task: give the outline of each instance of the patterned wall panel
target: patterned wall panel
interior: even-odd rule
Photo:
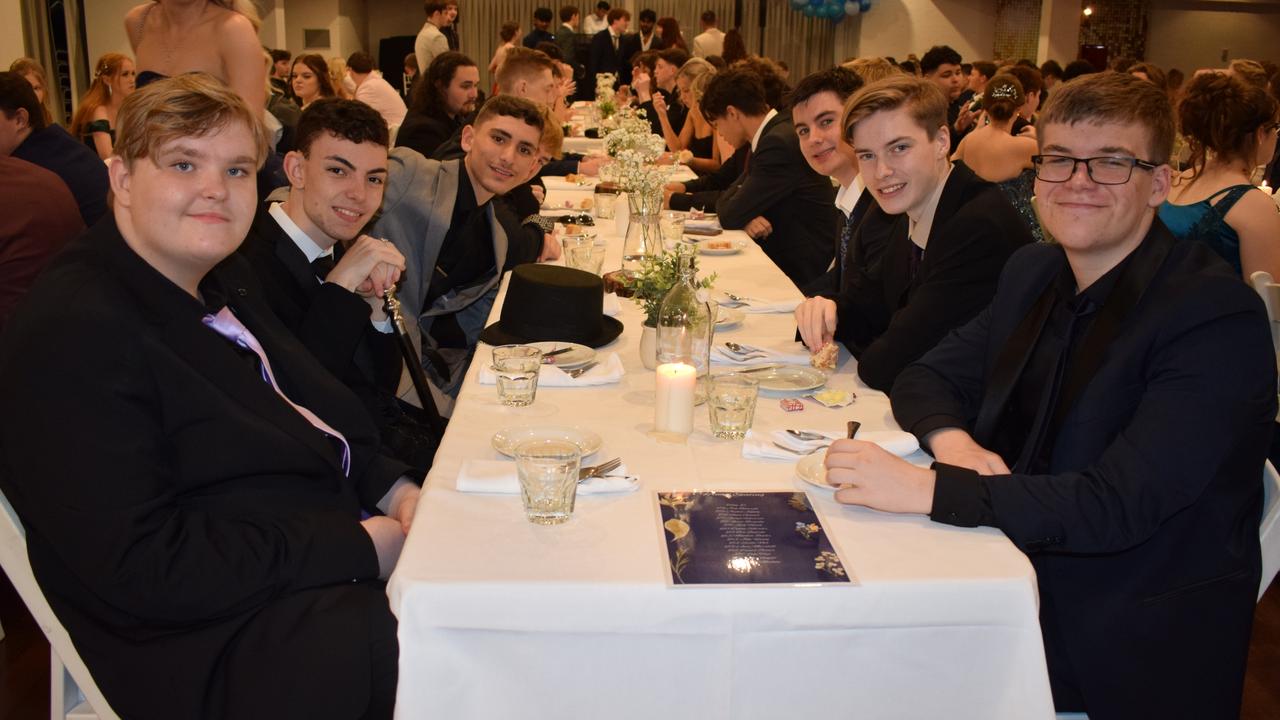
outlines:
[[[1084,3],[1092,8],[1093,13],[1081,22],[1080,43],[1106,46],[1109,64],[1120,58],[1141,59],[1145,58],[1145,42],[1147,31],[1147,17],[1150,0],[1094,0]]]
[[[994,47],[994,57],[1001,60],[1014,61],[1023,58],[1036,59],[1037,54],[1042,3],[1038,0],[999,0],[997,4],[997,14]]]

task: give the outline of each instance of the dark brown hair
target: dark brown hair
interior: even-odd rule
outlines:
[[[1009,120],[1026,101],[1022,86],[1015,76],[1006,73],[996,75],[988,80],[982,96],[982,108],[995,120],[1001,122]]]
[[[304,54],[296,57],[291,68],[291,72],[300,63],[306,65],[315,75],[319,85],[320,97],[334,97],[336,93],[330,76],[328,64],[320,54]]]
[[[1186,139],[1191,152],[1190,163],[1194,176],[1203,170],[1208,153],[1212,152],[1219,160],[1226,162],[1244,160],[1251,166],[1257,150],[1256,130],[1276,120],[1277,102],[1266,90],[1232,74],[1221,72],[1212,72],[1196,76],[1188,84],[1177,111],[1181,132]]]
[[[1038,122],[1039,129],[1054,123],[1073,125],[1080,123],[1103,123],[1136,124],[1145,128],[1149,135],[1149,157],[1143,159],[1160,164],[1167,163],[1170,157],[1175,135],[1173,113],[1167,95],[1150,83],[1131,75],[1109,71],[1088,75],[1057,85],[1042,110]],[[1044,134],[1038,136],[1043,143]]]
[[[327,133],[357,144],[368,142],[385,147],[389,146],[389,130],[386,122],[379,112],[363,102],[336,98],[323,98],[313,102],[302,112],[297,124],[295,148],[304,155],[308,155],[312,143],[321,135]]]
[[[727,65],[731,65],[740,60],[745,59],[748,55],[744,40],[738,28],[734,28],[725,33],[721,56]]]
[[[735,107],[739,112],[751,116],[761,116],[768,113],[769,107],[765,99],[765,90],[758,73],[747,69],[735,67],[716,73],[707,83],[699,102],[699,106],[705,118],[711,122],[724,116],[729,106]]]

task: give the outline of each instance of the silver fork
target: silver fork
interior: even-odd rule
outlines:
[[[621,465],[621,458],[616,458],[594,466],[590,466],[580,469],[579,478],[578,482],[580,483],[592,477],[603,476],[604,474],[614,470]]]
[[[566,374],[575,379],[598,365],[598,361],[592,361],[578,368],[566,371]]]
[[[801,456],[810,455],[821,450],[825,450],[827,446],[820,446],[806,450],[797,450],[777,442],[773,442],[773,445],[790,453]]]

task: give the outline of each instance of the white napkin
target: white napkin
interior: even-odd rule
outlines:
[[[712,363],[735,365],[748,365],[752,366],[771,363],[809,365],[810,354],[803,344],[793,341],[782,346],[768,347],[752,345],[751,349],[760,348],[760,352],[749,352],[750,359],[744,359],[740,356],[730,352],[723,343],[714,344],[710,353]]]
[[[599,178],[583,176],[581,178],[581,182],[570,182],[563,176],[543,176],[541,179],[546,190],[577,190],[592,189],[599,182]]]
[[[738,293],[734,293],[745,300],[736,302],[723,293],[719,293],[716,298],[717,302],[723,305],[740,309],[747,313],[789,313],[794,311],[802,301],[802,298],[781,299],[783,300],[761,298],[753,295],[747,296]]]
[[[569,376],[565,371],[553,364],[545,364],[540,367],[538,382],[539,387],[583,387],[612,384],[620,381],[625,374],[623,364],[615,351],[604,355],[597,355],[597,365],[576,378]],[[482,363],[477,381],[483,385],[496,385],[496,375],[490,365]]]
[[[741,456],[748,459],[776,459],[793,461],[803,457],[806,451],[828,446],[835,440],[845,438],[844,433],[813,430],[808,431],[823,434],[828,439],[808,441],[800,440],[784,430],[775,431],[769,434],[759,433],[749,430],[744,439]],[[918,441],[914,435],[903,431],[860,431],[855,439],[876,443],[896,456],[904,457],[913,453],[919,449]],[[799,451],[794,453],[775,446],[774,442]]]
[[[612,317],[616,317],[622,310],[619,297],[614,293],[605,293],[603,297],[603,314]]]
[[[716,217],[711,218],[693,219],[686,218],[684,226],[686,230],[690,229],[702,231],[713,231],[722,229]]]
[[[459,492],[472,493],[519,494],[520,488],[515,461],[502,461],[469,459],[464,462],[456,481],[456,487]],[[631,492],[639,487],[639,478],[626,475],[625,463],[605,476],[591,478],[578,484],[577,493],[581,495]]]

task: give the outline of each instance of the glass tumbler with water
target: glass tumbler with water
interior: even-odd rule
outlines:
[[[708,403],[711,430],[714,436],[723,439],[741,439],[751,427],[758,396],[758,381],[744,374],[731,373],[711,377],[709,384]]]
[[[599,275],[603,267],[606,250],[605,242],[590,233],[563,236],[561,240],[564,260],[566,266]]]
[[[539,371],[542,363],[542,351],[536,347],[524,345],[506,345],[493,348],[492,353],[493,367],[496,377],[496,383],[499,400],[503,405],[518,406],[526,406],[532,404],[536,395]]]
[[[523,504],[527,519],[531,522],[544,525],[560,524],[568,521],[574,509],[581,454],[579,447],[574,443],[562,440],[535,440],[520,444],[515,451],[517,470]]]

